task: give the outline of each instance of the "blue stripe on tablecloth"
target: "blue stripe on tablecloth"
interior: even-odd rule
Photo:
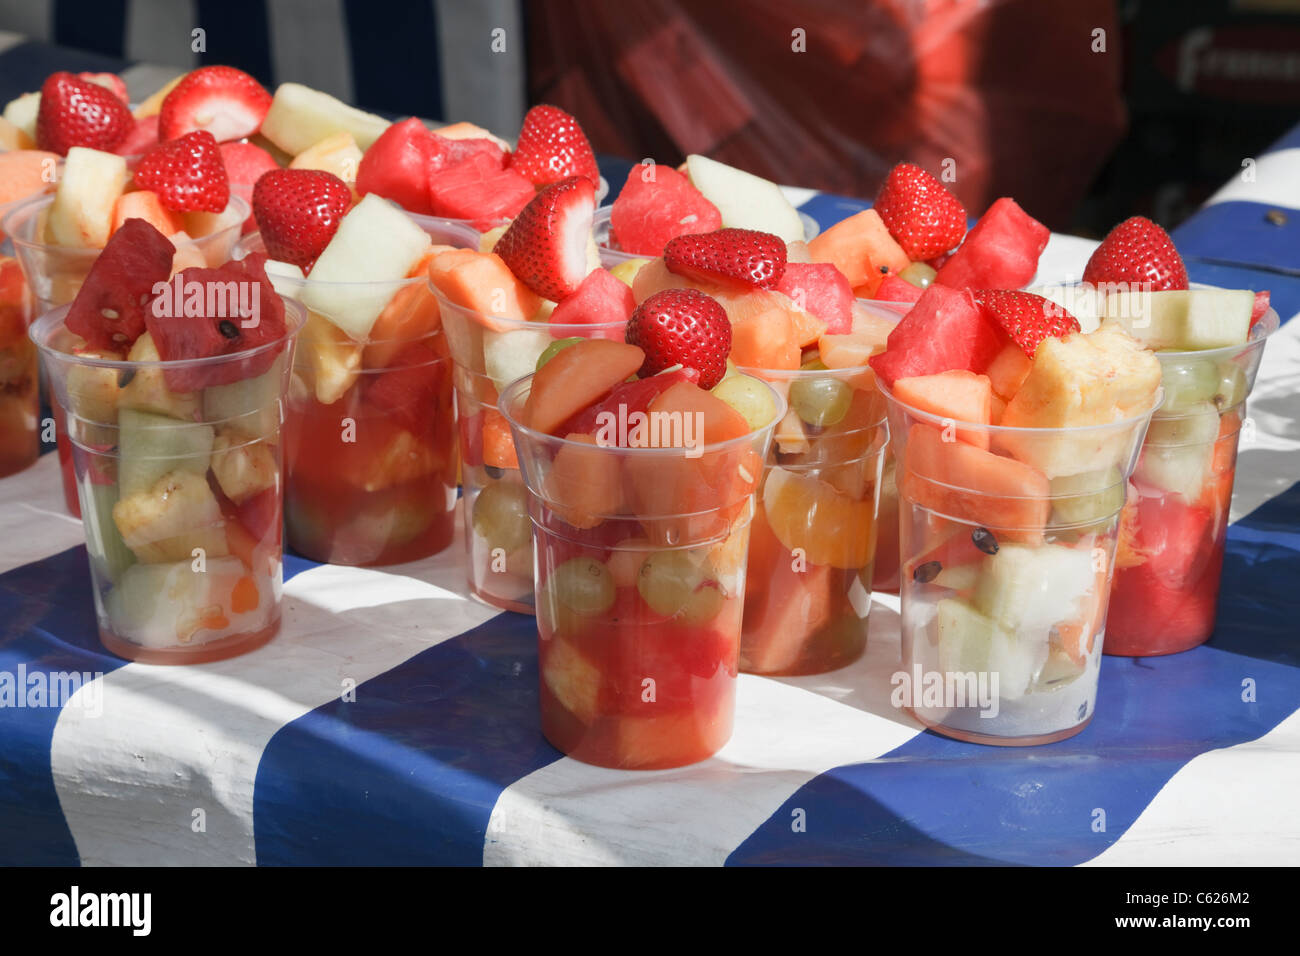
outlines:
[[[1171,233],[1175,244],[1185,259],[1200,259],[1235,264],[1257,269],[1300,275],[1300,210],[1283,210],[1287,221],[1282,225],[1274,225],[1265,217],[1268,212],[1279,207],[1254,202],[1226,201],[1203,208]]]
[[[1299,123],[1280,139],[1271,145],[1265,152],[1266,154],[1280,151],[1286,149],[1291,149],[1300,148],[1300,124]]]
[[[27,674],[65,672],[109,673],[128,663],[104,650],[99,643],[88,561],[82,545],[0,575],[0,670],[14,675],[23,663]],[[40,708],[0,708],[0,865],[78,865],[80,859],[60,806],[51,771],[51,743],[61,708],[51,706]],[[293,556],[285,556],[285,580],[314,564]]]
[[[823,231],[842,220],[870,207],[871,203],[858,199],[826,193],[819,193],[800,206],[799,210],[815,219]]]
[[[1067,865],[1089,860],[1117,841],[1179,768],[1201,753],[1254,740],[1271,730],[1300,706],[1300,649],[1295,640],[1295,621],[1300,619],[1300,533],[1300,485],[1295,485],[1229,529],[1218,626],[1212,644],[1176,656],[1146,659],[1104,658],[1095,719],[1082,734],[1054,745],[1024,750],[999,750],[960,743],[926,732],[876,761],[831,770],[806,784],[728,858],[728,864],[799,863],[903,865],[1005,863]],[[1257,702],[1242,703],[1242,680],[1256,681]],[[803,809],[807,832],[792,832],[794,809]],[[1092,825],[1096,808],[1105,810],[1105,832],[1094,832]]]
[[[476,628],[429,649],[357,688],[355,702],[333,701],[281,729],[266,747],[258,769],[254,794],[254,828],[259,865],[434,864],[480,865],[489,815],[506,786],[561,757],[540,735],[535,618],[506,612]]]

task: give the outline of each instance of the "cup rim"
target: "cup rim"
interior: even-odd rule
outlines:
[[[662,251],[656,256],[649,256],[625,251],[609,245],[609,235],[613,204],[605,205],[597,205],[592,224],[593,236],[601,253],[606,253],[620,261],[628,261],[636,259],[653,259],[662,257]],[[810,242],[822,232],[819,221],[800,209],[796,208],[804,232],[802,242]],[[597,229],[603,229],[605,237],[603,241],[597,235]]]
[[[626,328],[628,320],[594,323],[553,323],[546,319],[520,319],[498,316],[472,309],[457,303],[448,298],[431,279],[426,277],[426,281],[438,301],[440,308],[449,308],[486,321],[478,323],[490,331],[501,332],[520,330],[551,330],[553,338],[570,337],[564,334],[554,333],[573,329],[572,336],[591,337],[591,332],[604,331],[619,331]]]
[[[581,447],[585,449],[600,448],[616,452],[675,459],[682,458],[688,449],[681,447],[645,448],[592,445],[538,431],[520,422],[513,413],[511,406],[525,389],[530,390],[535,373],[531,373],[510,383],[498,396],[497,409],[512,428],[527,436],[530,440],[560,448],[567,446]],[[692,455],[691,460],[749,445],[765,431],[772,432],[784,416],[788,407],[784,397],[766,381],[762,383],[772,394],[776,407],[776,414],[766,425],[725,441],[702,445],[698,454]]]
[[[14,233],[11,223],[25,223],[28,216],[36,212],[45,205],[52,204],[56,197],[53,192],[45,192],[29,198],[13,206],[0,219],[0,232],[12,240],[15,246],[31,250],[57,250],[63,254],[97,256],[103,252],[103,248],[61,246],[54,243],[24,238]],[[234,230],[240,229],[251,213],[251,206],[247,201],[231,192],[228,205],[235,202],[237,210],[243,208],[239,219],[220,229],[199,237],[194,237],[172,245],[180,247],[198,246]]]

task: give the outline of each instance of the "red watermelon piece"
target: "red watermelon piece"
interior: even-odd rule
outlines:
[[[656,257],[662,254],[668,241],[680,235],[715,231],[722,228],[722,218],[716,206],[694,187],[686,176],[671,167],[660,165],[638,164],[632,168],[623,187],[611,208],[610,243],[612,247],[637,255]]]
[[[159,143],[159,117],[155,115],[150,117],[138,118],[134,120],[134,125],[125,138],[114,148],[113,152],[122,156],[139,156]]]
[[[885,351],[870,358],[868,362],[879,377],[891,387],[897,378],[927,375],[958,369],[982,374],[1004,344],[1000,333],[987,322],[970,292],[933,284],[929,287],[888,335]]]
[[[387,411],[391,417],[409,431],[419,434],[426,429],[446,373],[447,363],[443,361],[423,343],[415,342],[407,345],[395,356],[389,368],[373,378],[368,387],[366,397],[374,405]]]
[[[880,301],[911,303],[918,301],[923,293],[923,289],[903,279],[891,275],[885,277],[876,288],[873,298]]]
[[[237,141],[219,144],[218,149],[229,180],[232,185],[240,185],[253,186],[264,172],[280,168],[270,153],[255,144]]]
[[[130,218],[114,233],[92,266],[65,319],[66,328],[84,338],[93,349],[126,352],[145,330],[155,283],[166,282],[170,276],[175,248],[169,239],[143,219]]]
[[[505,169],[507,164],[507,154],[500,145],[489,139],[480,137],[459,139],[443,137],[432,133],[440,151],[444,155],[443,166],[450,166],[480,158],[491,163],[496,169]]]
[[[446,151],[443,144],[447,142],[430,131],[419,119],[413,117],[390,125],[365,152],[357,168],[356,189],[360,195],[374,193],[396,202],[409,212],[427,215],[430,211],[428,183],[431,172],[443,164]]]
[[[428,183],[428,206],[431,214],[454,219],[471,220],[476,228],[487,229],[499,219],[513,218],[535,197],[536,191],[530,181],[512,170],[499,168],[492,159],[484,155],[475,155],[465,161],[439,169],[430,175]]]
[[[597,269],[588,274],[574,292],[559,302],[552,312],[549,321],[553,324],[566,324],[579,325],[612,322],[627,322],[636,307],[635,298],[630,287],[605,269]],[[623,342],[623,332],[619,330],[602,330],[593,332],[587,337],[611,339]]]
[[[1255,298],[1250,323],[1251,328],[1267,313],[1270,307],[1271,295],[1270,291],[1264,290],[1255,293]]]
[[[793,300],[800,308],[827,323],[826,334],[847,334],[852,331],[852,309],[854,294],[847,278],[831,263],[801,263],[787,262],[785,270],[775,289]]]
[[[1038,260],[1050,237],[1050,229],[1028,215],[1012,198],[1004,197],[996,201],[967,235],[962,244],[938,272],[935,282],[953,288],[1018,289],[1030,282],[1037,271]]]

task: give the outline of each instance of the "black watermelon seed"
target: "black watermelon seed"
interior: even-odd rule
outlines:
[[[239,337],[239,331],[233,322],[227,319],[220,322],[218,328],[222,335],[228,339],[235,339]]]
[[[993,555],[998,553],[999,545],[995,536],[986,528],[980,527],[973,531],[971,536],[973,544],[982,552],[989,555]]]
[[[125,388],[133,379],[136,373],[136,369],[124,369],[119,371],[117,383],[119,388]]]
[[[913,580],[919,583],[928,583],[934,580],[942,570],[942,565],[938,560],[933,560],[920,565],[913,571]]]

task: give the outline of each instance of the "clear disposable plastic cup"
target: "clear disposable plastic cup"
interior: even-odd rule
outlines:
[[[37,350],[26,333],[31,310],[31,299],[17,259],[0,255],[0,478],[16,473],[34,464],[39,456],[39,360]]]
[[[777,675],[813,674],[832,670],[856,660],[866,648],[881,472],[889,435],[884,400],[876,389],[872,371],[866,367],[833,370],[740,370],[768,382],[787,398],[789,409],[777,427],[767,460],[751,530],[740,662],[744,672]]]
[[[1278,314],[1270,309],[1253,327],[1246,345],[1199,351],[1156,351],[1161,366],[1165,401],[1153,416],[1135,472],[1121,528],[1107,633],[1106,653],[1136,657],[1177,653],[1203,644],[1213,634],[1239,440],[1247,421],[1247,398],[1252,390],[1267,338],[1280,326]]]
[[[661,250],[653,255],[632,253],[618,248],[614,245],[611,236],[611,214],[612,206],[605,206],[597,209],[593,218],[593,235],[597,243],[602,266],[608,269],[612,269],[622,263],[638,259],[651,259],[663,254]],[[805,243],[819,235],[820,227],[815,219],[804,213],[798,213],[803,226]]]
[[[100,638],[106,649],[129,660],[165,664],[200,663],[238,655],[270,641],[279,628],[282,585],[282,420],[294,345],[306,316],[295,303],[286,302],[284,337],[236,354],[188,361],[129,362],[74,353],[81,340],[65,328],[66,306],[45,314],[30,327],[62,414],[83,517]]]
[[[533,556],[526,495],[511,431],[498,406],[498,396],[513,381],[534,371],[541,354],[554,342],[569,337],[599,337],[622,341],[626,323],[563,324],[496,317],[457,305],[431,285],[438,300],[452,356],[460,439],[462,502],[464,512],[468,584],[472,594],[490,605],[527,614],[533,614]]]
[[[1011,428],[956,422],[905,405],[880,386],[888,401],[891,439],[896,455],[900,508],[902,670],[893,676],[894,701],[936,732],[968,742],[1021,746],[1048,743],[1078,734],[1093,716],[1120,519],[1126,490],[1152,410],[1106,426],[1068,428]]]
[[[424,275],[386,282],[328,282],[273,273],[271,278],[281,295],[307,305],[307,320],[296,350],[286,426],[286,517],[289,548],[311,560],[344,565],[381,566],[421,559],[444,550],[453,541],[458,459],[450,355],[438,304]],[[328,317],[336,307],[350,307],[364,297],[383,307],[367,342],[354,341]],[[476,237],[464,228],[430,227],[435,244],[473,246]],[[236,256],[265,251],[259,232],[240,240]]]
[[[520,419],[532,386],[531,376],[506,388],[499,407],[513,432],[533,523],[542,731],[564,753],[590,764],[628,769],[658,769],[689,764],[709,757],[724,745],[732,732],[750,525],[754,500],[775,421],[742,437],[696,448],[615,447],[555,437],[529,429]]]

